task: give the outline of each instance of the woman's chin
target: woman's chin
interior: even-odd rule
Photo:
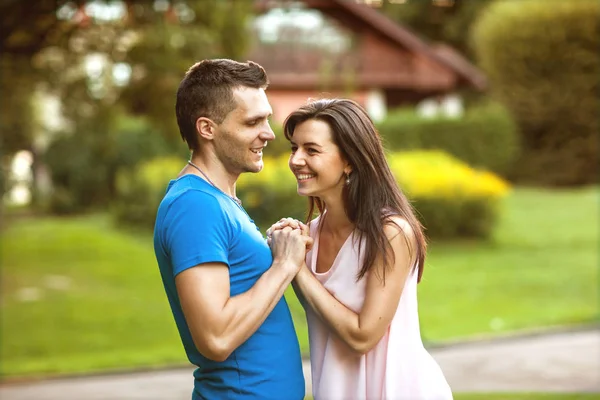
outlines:
[[[298,195],[306,197],[311,196],[311,193],[307,190],[303,188],[299,187],[297,187],[297,193]]]

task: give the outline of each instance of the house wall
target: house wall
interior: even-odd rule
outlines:
[[[273,114],[272,121],[282,123],[289,114],[301,106],[307,103],[308,99],[314,99],[332,97],[338,97],[351,98],[364,107],[368,106],[368,92],[362,90],[356,91],[351,94],[340,92],[323,92],[308,90],[293,90],[267,89],[267,96],[273,109]]]
[[[374,87],[390,89],[410,89],[414,91],[451,90],[456,84],[457,75],[450,70],[442,67],[419,54],[398,48],[392,41],[374,32],[364,31],[361,36],[359,48],[359,76],[364,85]]]

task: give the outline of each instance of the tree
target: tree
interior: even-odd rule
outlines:
[[[469,38],[469,33],[471,26],[481,12],[492,0],[449,0],[445,1],[435,0],[407,0],[403,3],[393,0],[384,0],[381,7],[381,11],[393,20],[410,28],[430,41],[437,42],[443,42],[450,45],[470,59],[474,59],[474,53]]]
[[[123,119],[117,114],[132,113],[151,121],[155,128],[149,134],[167,136],[174,143],[178,136],[173,113],[175,91],[184,71],[201,58],[218,57],[239,58],[244,53],[246,41],[246,18],[251,12],[252,0],[168,0],[155,2],[84,0],[71,1],[55,0],[38,0],[35,5],[19,0],[0,0],[1,41],[2,51],[0,90],[12,96],[2,96],[2,151],[4,167],[14,152],[27,148],[37,154],[34,141],[35,123],[31,106],[33,95],[41,90],[61,100],[64,127],[57,138],[69,136],[94,135],[98,138],[78,141],[79,146],[97,146],[100,142],[104,148],[101,154],[118,154],[114,147],[120,144],[111,132]],[[90,129],[89,121],[107,121],[96,129]],[[114,179],[114,170],[101,176]],[[128,72],[119,79],[115,78],[117,71]],[[62,157],[47,157],[56,160]],[[111,181],[106,187],[114,186]],[[78,172],[74,166],[73,175]]]

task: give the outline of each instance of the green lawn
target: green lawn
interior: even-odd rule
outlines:
[[[454,400],[595,400],[600,399],[600,394],[592,393],[512,393],[497,393],[493,394],[489,393],[463,393],[454,395]]]
[[[596,400],[600,399],[600,394],[592,393],[467,393],[461,393],[457,394],[453,394],[454,400]],[[313,396],[309,396],[305,400],[313,400]]]
[[[600,399],[600,394],[596,393],[453,393],[454,400],[596,400]],[[307,396],[305,400],[313,400],[313,396]]]
[[[461,393],[457,394],[453,394],[454,400],[596,400],[600,399],[600,394],[592,393],[467,393]],[[310,396],[305,399],[308,400],[312,400],[314,399]]]
[[[185,363],[185,358],[165,297],[154,258],[150,235],[128,233],[113,229],[104,216],[74,218],[19,219],[10,224],[1,237],[2,272],[0,302],[0,373],[5,376],[75,373],[109,369]],[[598,289],[598,188],[584,190],[554,191],[519,189],[507,199],[504,216],[493,240],[487,243],[430,244],[430,255],[420,289],[420,311],[424,338],[429,341],[439,341],[527,328],[590,322],[597,319]],[[307,350],[306,327],[301,309],[292,294],[288,294],[303,350]],[[506,397],[510,399],[542,399],[547,397]],[[456,397],[460,399],[474,399],[479,397]]]
[[[435,244],[430,245],[429,258],[419,290],[421,319],[424,337],[433,341],[526,328],[587,322],[598,318],[598,298],[599,190],[593,189],[553,192],[520,189],[506,200],[504,215],[491,243]]]

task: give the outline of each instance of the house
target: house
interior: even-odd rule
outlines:
[[[427,99],[441,100],[465,88],[481,91],[486,88],[486,77],[473,65],[447,45],[428,45],[414,33],[394,22],[372,7],[349,0],[307,0],[297,1],[257,0],[256,5],[263,14],[256,19],[257,39],[247,58],[263,65],[268,72],[270,83],[268,95],[274,110],[274,120],[281,121],[292,111],[310,98],[333,96],[351,97],[365,107],[375,121],[384,118],[388,108],[409,104],[416,104]]]

